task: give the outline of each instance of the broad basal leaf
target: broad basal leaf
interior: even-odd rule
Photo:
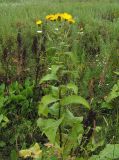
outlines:
[[[64,120],[63,121],[65,120],[65,125],[66,123],[69,127],[70,125],[70,127],[67,139],[66,138],[66,142],[64,142],[65,146],[64,150],[65,154],[67,151],[67,154],[69,154],[72,148],[76,147],[78,145],[79,137],[79,136],[82,137],[83,131],[83,126],[82,122],[83,118],[81,117],[74,117],[72,113],[69,111],[65,114],[67,114],[67,116],[64,116]]]
[[[61,123],[63,119],[64,118],[62,118],[58,120],[48,119],[44,119],[40,118],[37,120],[37,124],[45,135],[46,135],[51,143],[54,143],[55,141],[56,134],[59,126]]]

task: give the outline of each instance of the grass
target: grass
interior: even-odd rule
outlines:
[[[17,23],[22,23],[24,24],[24,28],[31,29],[33,28],[35,20],[40,18],[42,19],[48,14],[58,12],[68,12],[73,14],[78,22],[82,21],[87,22],[91,25],[91,23],[96,22],[101,23],[105,21],[101,16],[104,14],[107,14],[107,11],[115,11],[119,9],[118,4],[119,3],[115,1],[112,3],[106,2],[99,2],[93,1],[81,2],[77,0],[73,1],[73,2],[70,0],[61,0],[61,2],[57,0],[49,0],[51,1],[45,0],[44,1],[38,0],[40,1],[36,0],[32,1],[33,0],[19,1],[14,1],[10,0],[12,1],[1,1],[0,6],[0,21],[1,23],[0,28],[1,34],[15,33],[16,31],[16,27]],[[107,16],[109,15],[104,15]]]
[[[3,41],[3,44],[5,43],[4,41],[7,39],[16,37],[19,26],[22,28],[24,35],[27,33],[32,32],[30,33],[35,32],[35,20],[38,19],[44,19],[44,18],[47,14],[59,12],[66,12],[70,13],[75,17],[76,21],[77,24],[81,23],[85,23],[86,27],[87,30],[91,30],[101,25],[102,26],[107,27],[110,33],[111,31],[111,36],[116,36],[118,32],[119,20],[118,22],[119,12],[119,8],[118,1],[114,0],[113,3],[108,1],[108,0],[104,2],[100,0],[101,1],[92,1],[94,0],[88,1],[84,1],[80,2],[79,0],[74,0],[72,3],[72,0],[61,0],[61,2],[58,0],[43,0],[45,1],[39,0],[30,0],[12,1],[7,0],[9,1],[0,1],[0,40]],[[114,16],[113,18],[113,13],[115,13],[116,19]],[[114,18],[114,22],[112,24],[113,19]]]

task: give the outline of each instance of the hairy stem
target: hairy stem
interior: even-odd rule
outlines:
[[[60,123],[59,128],[59,137],[60,143],[60,147],[62,147],[62,128]],[[59,110],[58,119],[62,118],[61,117],[61,105],[59,101]],[[59,99],[61,99],[61,87],[59,90]]]

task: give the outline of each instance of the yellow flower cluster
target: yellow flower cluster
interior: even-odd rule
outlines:
[[[75,23],[75,21],[72,16],[73,15],[71,15],[67,13],[58,13],[56,14],[51,14],[46,16],[46,20],[55,21],[60,21],[64,20],[69,22],[70,23]]]
[[[59,13],[55,14],[52,14],[48,15],[44,18],[46,18],[46,20],[53,21],[63,21],[63,20],[68,22],[72,24],[73,23],[75,23],[75,21],[72,16],[73,15],[71,15],[67,13]],[[42,21],[41,20],[37,20],[36,23],[36,25],[41,26],[42,25]]]

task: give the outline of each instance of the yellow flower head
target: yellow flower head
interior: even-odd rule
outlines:
[[[63,18],[61,13],[57,13],[56,15],[55,13],[56,20],[61,21]]]
[[[68,20],[73,18],[72,15],[71,15],[67,13],[63,13],[62,16],[62,17],[64,20]]]
[[[75,23],[75,20],[73,19],[69,19],[68,21],[70,24]]]
[[[37,20],[36,23],[39,27],[42,23],[42,21],[41,20]]]
[[[46,18],[46,20],[55,21],[56,20],[56,16],[52,14],[51,15],[47,15]]]

